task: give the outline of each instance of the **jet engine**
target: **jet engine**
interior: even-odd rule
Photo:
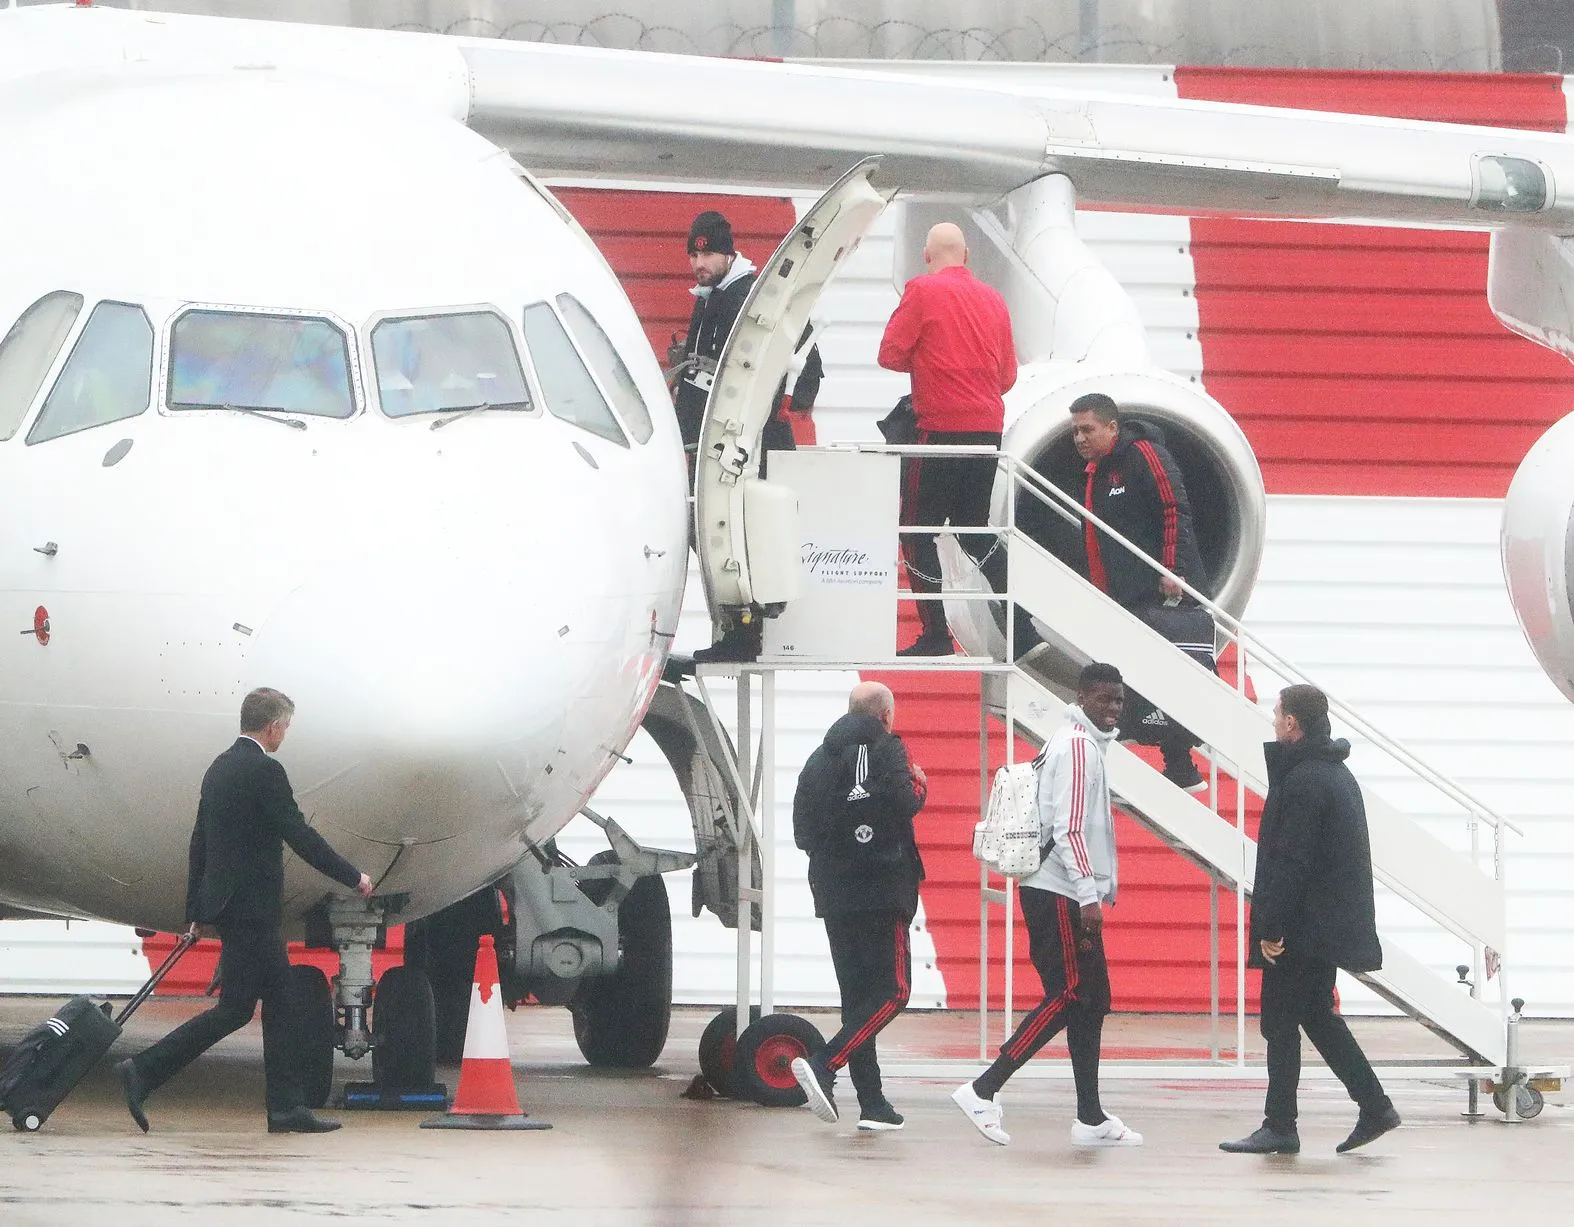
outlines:
[[[1124,417],[1157,426],[1182,473],[1207,574],[1197,587],[1236,618],[1242,615],[1256,580],[1265,539],[1266,501],[1262,475],[1246,437],[1228,413],[1199,384],[1158,369],[1123,370],[1106,366],[1047,362],[1024,367],[1007,399],[1007,424],[1002,447],[1079,504],[1083,499],[1085,468],[1073,445],[1069,404],[1087,392],[1103,392],[1115,399]],[[1082,526],[1054,510],[1031,491],[1018,488],[1014,496],[1014,523],[1066,564],[1079,568],[1084,562]],[[1004,651],[1003,605],[948,601],[948,615],[959,642],[970,654],[1000,654]],[[1048,650],[1036,651],[1030,663],[1046,682],[1065,688],[1085,661],[1075,657],[1040,623]],[[992,505],[992,524],[1007,525],[1008,481],[997,476]]]
[[[1574,519],[1574,422],[1573,414],[1550,428],[1523,459],[1505,497],[1501,534],[1502,565],[1511,603],[1536,660],[1565,697],[1574,700]]]

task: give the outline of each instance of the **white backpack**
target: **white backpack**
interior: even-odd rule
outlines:
[[[1030,876],[1039,868],[1042,858],[1036,800],[1038,774],[1036,760],[1001,767],[996,772],[984,818],[974,826],[973,855],[987,867],[1007,877],[1018,878]]]

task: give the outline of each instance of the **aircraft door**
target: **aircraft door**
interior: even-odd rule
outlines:
[[[695,535],[707,600],[714,617],[720,608],[778,607],[794,595],[797,571],[794,497],[786,488],[763,482],[758,475],[763,430],[775,409],[772,398],[822,290],[896,192],[896,187],[876,183],[881,159],[875,156],[858,163],[822,196],[790,232],[762,268],[721,355],[703,417],[695,478]]]

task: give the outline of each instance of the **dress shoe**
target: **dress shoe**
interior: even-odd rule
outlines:
[[[268,1133],[323,1133],[337,1130],[342,1127],[340,1122],[317,1117],[310,1109],[303,1106],[280,1112],[269,1112],[267,1118]]]
[[[1238,1140],[1219,1143],[1219,1148],[1225,1152],[1253,1154],[1297,1154],[1300,1149],[1300,1140],[1295,1130],[1283,1131],[1274,1129],[1265,1124],[1250,1135]]]
[[[947,657],[956,654],[949,632],[941,634],[923,634],[912,644],[899,650],[896,655],[900,658],[931,657]]]
[[[763,627],[759,622],[748,626],[734,626],[725,631],[722,637],[709,647],[696,650],[691,656],[696,663],[747,663],[757,660],[760,652]]]
[[[1400,1116],[1391,1104],[1383,1109],[1370,1115],[1363,1112],[1359,1117],[1355,1127],[1345,1140],[1336,1146],[1336,1153],[1344,1153],[1362,1146],[1399,1126],[1402,1122]]]
[[[145,1133],[149,1131],[150,1125],[143,1106],[148,1090],[134,1064],[133,1059],[127,1058],[114,1065],[114,1072],[123,1090],[127,1107],[132,1117],[141,1130]]]

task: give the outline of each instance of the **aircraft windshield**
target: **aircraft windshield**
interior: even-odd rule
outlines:
[[[354,411],[348,342],[342,330],[326,319],[239,312],[201,310],[184,313],[172,327],[168,404],[174,410],[233,407],[347,419]]]
[[[382,410],[392,418],[429,413],[450,413],[478,408],[529,410],[532,405],[517,349],[507,323],[493,312],[479,311],[381,320],[372,330],[371,339]]]

